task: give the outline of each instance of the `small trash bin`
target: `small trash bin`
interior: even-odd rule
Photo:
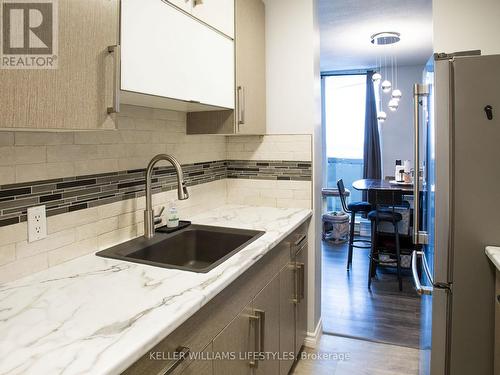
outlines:
[[[323,228],[322,233],[322,240],[329,240],[334,242],[339,243],[347,241],[349,233],[349,215],[342,211],[332,211],[322,215]]]

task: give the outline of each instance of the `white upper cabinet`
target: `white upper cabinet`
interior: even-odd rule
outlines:
[[[233,40],[183,12],[170,4],[161,0],[122,0],[121,13],[121,103],[132,104],[188,111],[193,111],[225,108],[234,109],[234,44]],[[184,4],[184,0],[176,0],[180,5]]]
[[[167,1],[209,25],[219,31],[232,38],[234,38],[234,0],[165,0]]]
[[[186,12],[190,14],[192,13],[193,4],[193,0],[165,0],[172,4],[176,6]]]
[[[232,38],[234,38],[234,0],[193,0],[192,15],[218,30]]]

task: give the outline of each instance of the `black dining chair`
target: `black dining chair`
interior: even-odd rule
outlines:
[[[337,184],[338,190],[343,210],[347,213],[351,215],[350,224],[350,228],[348,248],[347,270],[349,271],[350,267],[352,263],[353,252],[353,248],[370,249],[371,245],[370,241],[362,239],[355,239],[354,236],[355,222],[356,214],[368,214],[372,209],[372,205],[368,202],[363,201],[347,203],[346,194],[346,190],[342,179],[338,179]],[[369,245],[357,245],[357,243],[363,243]]]
[[[399,285],[399,290],[402,291],[401,259],[401,253],[398,223],[402,221],[402,214],[395,211],[395,206],[390,207],[383,207],[369,212],[368,217],[371,223],[371,246],[369,258],[368,279],[368,288],[371,289],[371,282],[376,273],[376,267],[378,264],[387,266],[396,264],[398,281]],[[378,238],[378,225],[382,222],[387,222],[393,225],[394,234],[396,259],[394,260],[391,259],[382,261],[379,256],[380,254],[377,244]]]

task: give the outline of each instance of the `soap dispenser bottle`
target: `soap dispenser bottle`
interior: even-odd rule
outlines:
[[[167,227],[170,228],[175,228],[179,226],[179,220],[178,211],[174,204],[172,203],[171,202],[167,215]]]

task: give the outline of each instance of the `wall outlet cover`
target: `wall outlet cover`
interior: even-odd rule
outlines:
[[[46,209],[46,205],[31,207],[27,209],[28,233],[28,242],[32,242],[40,240],[47,237],[47,230]]]

